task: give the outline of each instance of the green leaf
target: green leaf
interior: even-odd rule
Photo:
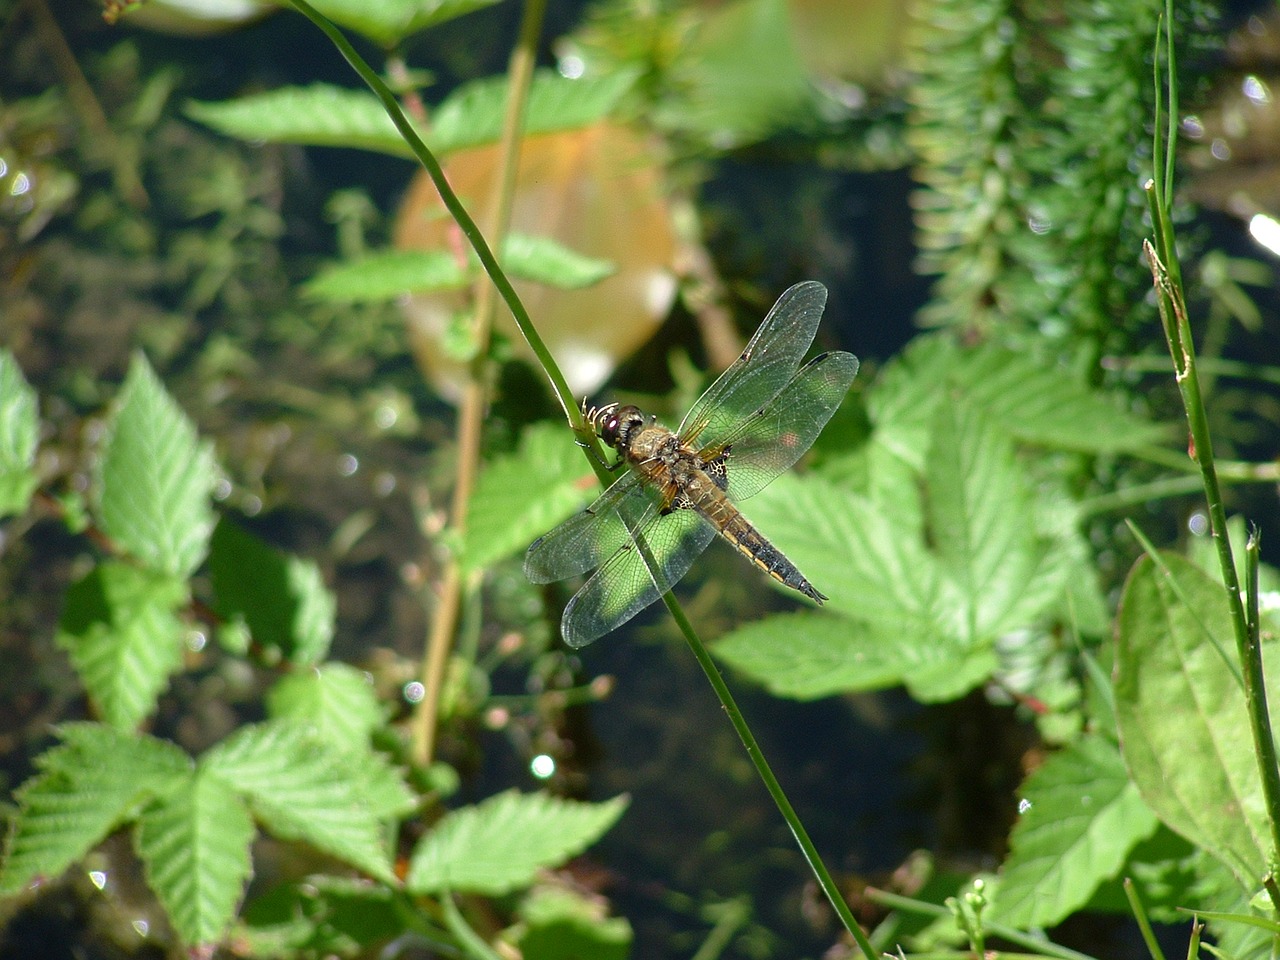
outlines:
[[[916,338],[884,371],[867,401],[877,431],[891,425],[904,440],[898,446],[908,455],[925,447],[911,441],[925,431],[943,397],[962,397],[1018,442],[1057,449],[1096,453],[1109,453],[1137,449],[1163,440],[1166,428],[1143,420],[1121,408],[1118,398],[1099,392],[1080,382],[1067,370],[1051,366],[1027,352],[1016,352],[992,343],[965,351],[947,333]]]
[[[133,730],[152,710],[169,677],[181,667],[185,629],[175,612],[187,599],[187,586],[181,579],[110,560],[93,569],[69,588],[56,641],[69,655],[89,695],[104,719],[119,730]]]
[[[469,505],[466,540],[461,556],[462,567],[469,572],[485,569],[505,557],[525,550],[533,541],[586,504],[590,498],[601,491],[570,431],[562,423],[540,422],[524,430],[517,453],[497,459],[481,473]]]
[[[568,801],[541,794],[524,795],[509,790],[479,804],[447,814],[418,845],[412,856],[406,885],[413,893],[470,892],[497,895],[530,885],[539,870],[565,862],[596,841],[620,816],[628,801],[622,796],[597,805]]]
[[[282,678],[268,694],[267,703],[270,715],[275,719],[283,719],[313,726],[322,738],[332,743],[364,746],[368,744],[371,732],[383,722],[382,708],[365,673],[343,663],[326,662],[316,668],[295,673]]]
[[[1124,589],[1117,624],[1118,644],[1115,687],[1116,714],[1125,761],[1144,799],[1166,825],[1229,866],[1244,889],[1252,893],[1264,872],[1269,837],[1243,693],[1236,674],[1233,632],[1224,588],[1188,561],[1174,554],[1160,553],[1161,566],[1145,555],[1134,565]],[[1274,642],[1263,645],[1269,675],[1276,669]]]
[[[570,890],[547,887],[535,888],[520,906],[521,929],[515,943],[523,960],[571,960],[589,957],[593,960],[624,960],[628,956],[633,937],[631,927],[626,918],[611,918],[604,915],[599,898],[583,896]]]
[[[1022,793],[1026,808],[1010,837],[1011,851],[1004,865],[1000,893],[992,910],[992,920],[1021,929],[1054,926],[1085,904],[1099,884],[1116,876],[1132,847],[1154,833],[1159,823],[1129,778],[1116,746],[1098,737],[1085,737],[1052,756],[1026,780]]]
[[[954,614],[964,601],[920,539],[918,531],[901,529],[902,519],[881,505],[815,478],[785,474],[749,502],[749,519],[831,598],[825,609],[866,625],[872,632],[867,645],[884,644],[881,662],[896,658],[900,663],[900,677],[916,698],[929,702],[955,698],[982,681],[996,668],[991,637],[974,637],[958,630],[965,621]],[[823,523],[814,524],[813,517],[823,517]]]
[[[287,87],[226,102],[188,101],[184,109],[188,116],[226,135],[253,142],[279,142],[361,149],[409,157],[412,153],[377,98],[368,91],[317,84],[307,87]]]
[[[190,947],[215,944],[220,941],[231,920],[251,872],[250,845],[256,831],[248,810],[230,787],[205,769],[197,769],[189,779],[152,801],[140,815],[135,845],[145,868],[148,884],[158,897],[183,943]]]
[[[929,530],[945,577],[957,588],[951,608],[958,621],[953,629],[973,643],[1028,624],[1060,593],[1064,582],[1056,576],[1047,547],[1036,535],[1027,482],[1015,459],[1011,443],[983,416],[964,401],[938,404],[925,471]]]
[[[371,884],[363,880],[315,873],[301,881],[278,885],[248,905],[243,913],[243,924],[234,934],[245,943],[244,956],[268,958],[311,957],[350,957],[361,955],[361,949],[383,944],[406,931],[399,894],[387,886]]]
[[[706,16],[671,68],[673,86],[689,93],[659,113],[658,123],[701,134],[721,149],[764,137],[773,131],[803,123],[815,115],[816,96],[793,38],[794,34],[784,0],[739,0],[721,5]]]
[[[427,28],[493,4],[499,0],[363,0],[359,3],[351,3],[346,0],[316,0],[311,5],[334,23],[361,34],[386,50],[399,46],[404,40]]]
[[[133,815],[140,801],[170,788],[175,780],[186,776],[193,765],[186,754],[169,744],[149,737],[130,737],[98,724],[69,724],[58,730],[64,742],[42,754],[35,760],[40,772],[24,783],[16,795],[18,810],[11,822],[0,881],[0,894],[15,893],[37,878],[55,878]]]
[[[26,381],[13,355],[8,350],[0,350],[0,517],[24,513],[39,480],[34,468],[39,426],[36,394]]]
[[[528,135],[585,127],[607,116],[636,81],[639,73],[622,69],[600,77],[569,79],[549,69],[540,69],[533,75],[526,106],[524,134]],[[434,113],[431,144],[442,153],[497,142],[501,133],[507,95],[507,77],[499,76],[474,81],[460,86],[441,103]]]
[[[269,693],[267,701],[271,717],[310,727],[341,756],[342,765],[352,772],[365,805],[376,819],[390,819],[405,815],[417,806],[416,798],[406,785],[400,772],[381,754],[370,749],[370,734],[383,723],[383,710],[365,674],[345,664],[330,661],[318,667],[284,677]]]
[[[509,234],[503,246],[503,266],[515,277],[561,289],[572,290],[590,286],[616,272],[616,265],[609,261],[586,256],[569,249],[549,237]]]
[[[290,87],[225,102],[189,101],[184,110],[189,116],[225,134],[247,140],[365,149],[406,157],[413,155],[376,97],[369,92],[318,84],[307,87]],[[530,88],[524,131],[526,135],[583,127],[604,117],[635,82],[636,73],[621,70],[600,78],[571,80],[547,70],[536,72]],[[507,82],[505,76],[474,81],[458,88],[435,110],[431,131],[423,138],[435,151],[444,152],[496,142],[500,137]]]
[[[863,623],[808,612],[770,616],[730,632],[711,648],[717,657],[777,695],[799,700],[810,700],[852,691],[878,689],[895,685],[903,681],[904,662],[897,644],[883,642],[883,635]]]
[[[327,654],[333,635],[337,601],[324,585],[321,572],[314,562],[278,552],[233,523],[225,520],[217,526],[212,539],[210,570],[214,593],[214,609],[227,621],[245,623],[260,646],[277,651],[285,660],[300,664],[317,663]]]
[[[360,260],[327,267],[303,285],[303,292],[314,299],[337,303],[375,302],[392,300],[405,294],[459,290],[468,285],[478,272],[478,260],[470,253],[465,270],[454,254],[448,251],[388,250],[368,255]],[[503,265],[512,276],[565,289],[574,289],[591,285],[615,271],[612,263],[578,254],[550,239],[514,234],[509,236],[503,247]]]
[[[1164,441],[1168,434],[1167,428],[1138,418],[1121,407],[1117,398],[1090,388],[1065,368],[1048,366],[1026,350],[1018,352],[990,343],[963,354],[955,375],[966,388],[970,399],[1020,441],[1040,446],[1091,453],[1109,453],[1132,450]]]
[[[397,250],[375,253],[353,262],[340,264],[324,269],[302,286],[303,294],[325,302],[350,303],[392,300],[405,294],[462,289],[469,281],[469,273],[460,267],[456,256],[446,251]]]
[[[242,793],[265,828],[283,839],[304,841],[362,869],[384,882],[395,883],[379,822],[364,800],[364,786],[359,773],[348,768],[342,755],[302,726],[280,721],[245,728],[206,753],[200,763]]]
[[[181,576],[189,575],[204,559],[214,520],[209,496],[214,479],[214,462],[210,448],[199,441],[193,424],[165,391],[144,357],[137,355],[134,360],[110,418],[95,477],[97,517],[103,532],[121,549],[154,569]]]

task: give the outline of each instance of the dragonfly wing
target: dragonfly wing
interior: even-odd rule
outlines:
[[[640,484],[638,475],[628,472],[605,491],[587,508],[569,518],[533,543],[526,552],[525,574],[534,583],[545,583],[565,579],[598,567],[631,541],[624,520],[637,524],[652,503]]]
[[[749,498],[790,467],[808,450],[846,395],[859,366],[857,358],[848,352],[832,352],[818,356],[804,367],[760,410],[740,423],[725,439],[719,449],[702,451],[704,455],[717,455],[726,448],[729,452],[725,465],[728,496],[736,501]]]
[[[613,554],[588,580],[567,605],[562,618],[562,633],[567,644],[578,649],[620,626],[649,606],[678,582],[715,536],[715,528],[692,509],[678,509],[659,516],[656,505],[651,505],[649,513],[642,517],[637,528],[655,563],[651,570],[633,539]]]
[[[737,425],[769,402],[792,378],[813,341],[827,298],[826,288],[815,280],[793,285],[780,296],[738,359],[724,371],[691,408],[678,431],[681,441],[696,446],[718,446]]]

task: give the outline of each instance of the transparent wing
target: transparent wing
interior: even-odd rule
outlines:
[[[729,447],[725,470],[728,482],[727,492],[731,499],[742,500],[751,497],[793,464],[813,443],[846,395],[859,366],[858,359],[848,352],[832,352],[817,357],[800,370],[763,408],[737,425],[715,449],[700,451],[704,457],[713,458]]]
[[[637,526],[655,561],[653,571],[646,564],[635,542],[631,540],[608,559],[588,580],[566,606],[562,619],[562,633],[568,646],[580,648],[622,625],[649,606],[681,579],[716,534],[715,528],[692,509],[678,509],[661,516],[655,504]]]
[[[792,378],[813,341],[827,298],[826,288],[818,282],[808,281],[792,286],[780,296],[740,356],[707,390],[692,407],[677,431],[681,441],[695,447],[721,445],[735,427],[770,401]]]
[[[636,526],[653,502],[644,491],[638,475],[628,471],[585,509],[569,518],[533,543],[526,552],[525,573],[532,582],[545,583],[568,578],[595,568],[631,541],[623,518]]]

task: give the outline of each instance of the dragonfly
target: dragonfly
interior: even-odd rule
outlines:
[[[628,471],[586,508],[534,542],[527,551],[524,568],[531,582],[550,583],[594,571],[565,607],[560,628],[567,645],[578,649],[623,625],[671,589],[718,534],[770,576],[821,605],[827,598],[741,514],[736,504],[756,494],[799,459],[810,447],[846,395],[860,365],[856,357],[844,351],[825,352],[800,366],[812,343],[827,299],[826,287],[811,280],[785,290],[740,355],[695,402],[675,432],[631,405],[610,404],[584,411],[592,430],[619,455],[611,470],[625,466]]]

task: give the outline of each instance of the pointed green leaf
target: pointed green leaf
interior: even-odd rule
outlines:
[[[1233,632],[1224,588],[1177,554],[1160,553],[1163,569],[1145,555],[1136,562],[1125,586],[1118,617],[1115,703],[1124,759],[1144,799],[1166,825],[1229,865],[1245,891],[1255,891],[1264,871],[1269,834],[1243,694],[1236,671]],[[1269,676],[1276,668],[1274,642],[1263,645]]]
[[[386,882],[394,882],[379,822],[363,798],[364,785],[358,772],[348,769],[341,755],[305,728],[283,721],[244,728],[203,756],[201,764],[242,793],[265,828],[281,838],[304,841],[351,864]]]
[[[405,783],[401,772],[384,755],[370,749],[370,735],[384,722],[383,710],[365,673],[342,663],[328,662],[315,668],[284,677],[268,695],[268,709],[273,718],[312,728],[321,739],[331,745],[343,767],[353,772],[363,803],[376,820],[400,818],[415,809],[418,800]]]
[[[287,87],[226,102],[188,101],[184,109],[188,116],[226,135],[250,141],[280,142],[371,150],[406,157],[413,155],[378,99],[370,91],[317,84],[306,87]]]
[[[997,665],[988,637],[981,642],[957,632],[954,612],[964,600],[919,539],[919,532],[899,525],[914,523],[877,503],[815,478],[785,474],[746,504],[746,515],[831,599],[823,609],[865,624],[872,631],[867,645],[883,644],[900,662],[900,675],[915,697],[929,702],[955,698],[985,679]]]
[[[517,454],[497,459],[482,472],[469,505],[466,541],[460,560],[465,571],[482,570],[505,557],[525,551],[533,541],[586,504],[590,498],[600,492],[599,485],[566,427],[561,423],[542,422],[525,429]]]
[[[110,560],[96,567],[69,588],[56,642],[68,653],[88,693],[104,719],[119,730],[132,730],[151,712],[169,677],[181,667],[186,629],[175,613],[187,598],[186,583],[174,577]]]
[[[16,892],[37,878],[56,877],[132,816],[141,800],[170,788],[175,779],[185,776],[191,768],[190,758],[170,744],[148,737],[130,737],[98,724],[71,724],[59,729],[64,742],[40,755],[36,762],[41,771],[23,784],[16,794],[18,810],[10,825],[0,883],[0,895]]]
[[[938,405],[925,472],[930,533],[946,577],[956,586],[959,603],[951,608],[958,621],[952,629],[973,644],[996,638],[1001,632],[1026,625],[1060,593],[1064,583],[1055,574],[1046,544],[1037,540],[1027,482],[1015,460],[1011,443],[994,427],[993,423],[963,400]]]
[[[386,50],[397,47],[406,39],[427,28],[492,4],[499,0],[362,0],[358,3],[352,3],[347,0],[316,0],[312,5],[327,18],[344,27],[363,35]]]
[[[636,81],[637,72],[619,70],[598,77],[569,79],[547,68],[535,72],[529,89],[524,128],[525,135],[586,127],[608,115]],[[472,81],[459,87],[440,104],[434,113],[431,144],[442,152],[497,142],[501,132],[507,94],[507,77],[501,76]]]
[[[1053,448],[1096,453],[1132,450],[1164,441],[1168,434],[1167,428],[1141,419],[1123,409],[1117,399],[1089,387],[1065,368],[1051,367],[1027,351],[1014,351],[993,343],[964,353],[956,371],[957,380],[965,385],[968,397],[1021,442]]]
[[[374,302],[392,300],[408,293],[419,293],[463,289],[469,282],[469,273],[460,266],[457,257],[448,251],[389,250],[371,254],[357,261],[338,264],[323,270],[303,285],[303,292],[308,296],[321,301],[341,303]]]
[[[620,816],[628,801],[621,796],[600,804],[578,803],[541,794],[525,795],[511,790],[473,806],[447,814],[418,845],[411,858],[407,887],[415,893],[474,892],[495,895],[531,885],[538,871],[564,862],[595,842]]]
[[[271,717],[312,725],[323,739],[336,744],[367,745],[371,733],[383,720],[382,709],[365,672],[339,662],[327,662],[314,669],[301,671],[282,678],[270,692],[267,701]]]
[[[1026,780],[1022,793],[1025,812],[1014,827],[992,920],[1021,929],[1053,926],[1085,904],[1099,884],[1116,876],[1132,847],[1154,833],[1159,823],[1132,783],[1115,746],[1099,737],[1085,737],[1052,756]]]
[[[520,234],[509,234],[502,247],[503,265],[515,277],[561,289],[580,289],[594,284],[616,272],[616,265],[609,261],[586,256],[572,250],[549,237]]]
[[[589,957],[593,960],[627,960],[633,938],[631,926],[625,918],[606,916],[598,897],[581,894],[571,890],[549,887],[533,888],[520,907],[521,927],[515,943],[523,960],[569,960]]]
[[[841,693],[883,688],[902,683],[904,671],[902,651],[864,623],[808,612],[770,616],[734,630],[713,645],[713,654],[776,695],[801,700],[816,699]]]
[[[190,948],[219,942],[230,923],[251,872],[250,845],[256,831],[248,811],[233,789],[206,770],[198,769],[184,782],[155,799],[141,812],[135,843],[146,872],[148,884],[163,905],[180,939]]]
[[[316,563],[277,551],[232,522],[224,520],[216,528],[211,543],[210,570],[214,592],[214,608],[225,621],[247,624],[255,642],[294,663],[307,664],[318,662],[327,654],[333,635],[337,601],[324,585],[322,575]]]
[[[214,479],[214,461],[209,447],[199,441],[193,424],[165,391],[144,357],[136,356],[109,420],[95,480],[97,517],[104,533],[121,549],[154,569],[182,576],[190,574],[204,559],[214,520],[209,496]]]
[[[0,350],[0,518],[24,512],[39,481],[34,468],[39,426],[36,394],[26,381],[13,355],[8,350]]]

